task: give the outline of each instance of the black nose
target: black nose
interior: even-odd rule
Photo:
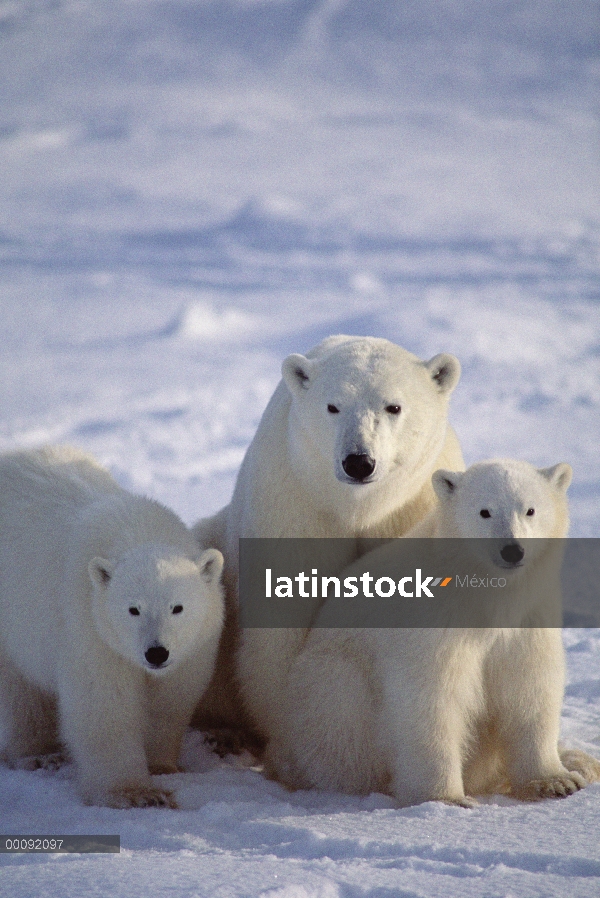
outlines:
[[[354,480],[361,482],[368,478],[373,473],[376,463],[374,458],[364,454],[350,454],[343,461],[342,466],[345,473]]]
[[[160,645],[152,646],[145,652],[145,657],[148,663],[154,667],[160,667],[166,662],[169,656],[169,651],[164,647]]]
[[[503,547],[500,553],[502,559],[508,563],[515,564],[519,563],[523,558],[525,554],[525,549],[518,543],[511,543]]]

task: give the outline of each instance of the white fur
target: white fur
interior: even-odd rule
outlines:
[[[515,796],[525,799],[564,796],[585,785],[577,758],[570,771],[563,766],[557,748],[564,679],[564,660],[560,629],[545,626],[489,628],[458,628],[437,597],[445,625],[421,629],[313,629],[288,672],[280,695],[288,697],[279,717],[283,725],[271,734],[266,763],[271,773],[292,787],[317,787],[351,792],[388,791],[403,806],[432,799],[471,806],[470,795],[509,787]],[[428,534],[438,537],[495,537],[504,544],[526,537],[537,537],[535,551],[528,542],[522,563],[514,568],[503,563],[495,540],[467,541],[460,547],[474,574],[507,578],[501,602],[520,610],[520,624],[544,621],[550,595],[560,602],[560,544],[544,537],[565,537],[568,525],[566,493],[572,471],[566,463],[540,471],[521,461],[492,461],[475,465],[464,473],[438,471],[432,479],[440,502],[423,525],[408,536]],[[410,544],[405,541],[385,544],[344,570],[342,577],[379,569],[393,576],[399,550],[410,557]],[[456,559],[456,544],[440,543],[441,573],[451,573]],[[527,605],[521,608],[522,595],[532,596]],[[481,518],[482,508],[490,512],[490,518]],[[326,620],[329,599],[320,618]],[[447,567],[442,562],[448,545]]]
[[[401,535],[433,505],[430,477],[441,459],[448,459],[448,465],[462,470],[462,458],[456,438],[447,421],[448,400],[461,372],[456,358],[442,353],[426,363],[386,339],[336,336],[324,341],[305,356],[291,355],[282,363],[283,378],[266,409],[254,439],[245,456],[227,516],[227,544],[242,536],[329,537]],[[343,460],[350,454],[365,454],[376,460],[375,470],[365,483],[357,484],[343,470]],[[398,414],[386,412],[387,407],[400,407]],[[328,412],[329,406],[339,409],[337,413]]]
[[[9,763],[33,766],[62,742],[75,763],[79,788],[85,802],[117,806],[176,805],[170,791],[154,786],[149,773],[175,772],[182,737],[195,705],[212,674],[222,622],[221,553],[213,549],[200,553],[196,541],[176,515],[156,502],[126,493],[90,456],[69,447],[48,447],[38,450],[11,453],[0,458],[0,717],[4,732],[4,757]]]
[[[230,721],[242,712],[235,700],[236,683],[232,671],[237,638],[238,546],[239,537],[342,537],[401,536],[425,515],[436,499],[431,486],[431,474],[439,466],[464,467],[458,440],[447,422],[448,399],[460,376],[460,365],[455,357],[443,353],[426,362],[387,340],[370,337],[331,336],[305,355],[293,354],[282,363],[283,378],[270,401],[244,459],[231,503],[212,519],[201,521],[194,528],[200,542],[218,546],[225,556],[227,619],[213,687],[203,701],[197,721],[212,721],[229,709]],[[268,735],[271,715],[276,714],[287,666],[304,639],[302,631],[256,630],[246,632],[240,652],[238,673],[246,704],[261,732]],[[367,456],[375,461],[375,470],[363,483],[353,481],[343,467],[349,455]],[[336,573],[358,553],[355,548],[336,560],[329,572]]]

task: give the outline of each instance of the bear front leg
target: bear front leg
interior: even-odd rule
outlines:
[[[469,796],[465,795],[462,770],[462,761],[467,734],[460,706],[452,701],[439,703],[434,695],[428,694],[412,702],[395,698],[388,719],[384,724],[388,743],[387,751],[391,761],[391,793],[403,807],[429,801],[441,801],[466,807],[472,807],[477,803]],[[388,717],[388,707],[384,714]]]
[[[411,712],[416,708],[408,709],[406,705],[396,707],[387,728],[391,754],[391,793],[402,807],[418,804],[428,801],[440,801],[465,807],[473,807],[476,803],[472,797],[465,795],[462,771],[462,747],[466,739],[466,733],[458,719],[451,719],[454,712],[452,706],[423,709],[417,718]]]
[[[152,775],[179,773],[178,760],[185,731],[192,718],[198,699],[198,683],[202,682],[199,672],[193,668],[198,667],[193,658],[191,663],[184,661],[178,665],[177,669],[152,677],[147,687],[147,716],[145,740],[149,770]]]
[[[318,788],[363,795],[383,788],[385,773],[376,745],[378,739],[374,698],[365,666],[364,652],[360,644],[360,635],[351,630],[315,628],[310,633],[303,648],[291,666],[285,691],[286,707],[281,706],[281,728],[271,732],[264,762],[268,773],[292,788]]]
[[[522,800],[567,797],[587,785],[585,779],[576,770],[570,771],[562,764],[558,748],[558,741],[564,686],[564,656],[560,630],[548,628],[524,629],[495,654],[489,680],[493,685],[493,705],[498,725],[498,732],[505,751],[512,794]]]
[[[466,756],[470,724],[480,702],[477,680],[476,665],[466,663],[467,653],[462,657],[451,636],[450,646],[438,641],[436,631],[415,631],[405,630],[384,638],[398,641],[393,652],[382,645],[379,656],[383,669],[383,698],[381,716],[391,771],[391,792],[402,807],[435,800],[464,807],[473,807],[476,803],[474,799],[464,794],[463,763]]]
[[[172,792],[154,786],[149,775],[144,745],[145,715],[142,686],[144,673],[136,671],[105,649],[105,657],[92,651],[85,667],[75,664],[61,671],[59,690],[59,701],[62,735],[76,766],[78,786],[85,803],[121,808],[138,807],[177,807]]]

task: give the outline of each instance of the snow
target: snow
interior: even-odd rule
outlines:
[[[369,3],[365,0],[6,0],[0,3],[0,309],[2,317],[0,449],[68,441],[94,453],[126,487],[165,501],[189,523],[227,503],[242,456],[278,378],[282,358],[336,332],[384,335],[423,357],[451,350],[464,366],[450,412],[468,463],[490,456],[517,456],[543,466],[566,460],[573,464],[572,535],[598,536],[600,523],[598,464],[600,369],[597,2],[581,0],[573,7],[551,0]],[[169,779],[183,810],[112,810],[82,806],[69,767],[55,773],[0,770],[0,830],[4,833],[120,833],[121,855],[0,856],[2,892],[16,898],[50,895],[268,896],[272,898],[387,898],[393,896],[590,896],[599,894],[598,784],[564,801],[526,805],[495,796],[471,811],[432,803],[399,811],[385,795],[357,798],[314,792],[289,793],[254,769],[250,758],[218,760],[191,731],[184,752],[186,772]],[[566,630],[568,681],[562,722],[564,742],[600,754],[600,631]]]

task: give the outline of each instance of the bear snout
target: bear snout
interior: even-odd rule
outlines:
[[[154,645],[149,647],[145,653],[145,659],[153,668],[159,668],[165,664],[169,657],[169,652],[163,645]]]
[[[518,542],[506,544],[500,551],[501,558],[507,563],[517,565],[523,560],[525,553],[524,547]]]
[[[343,469],[347,476],[358,482],[363,482],[372,475],[375,469],[376,463],[375,459],[365,454],[349,454],[342,462]]]

